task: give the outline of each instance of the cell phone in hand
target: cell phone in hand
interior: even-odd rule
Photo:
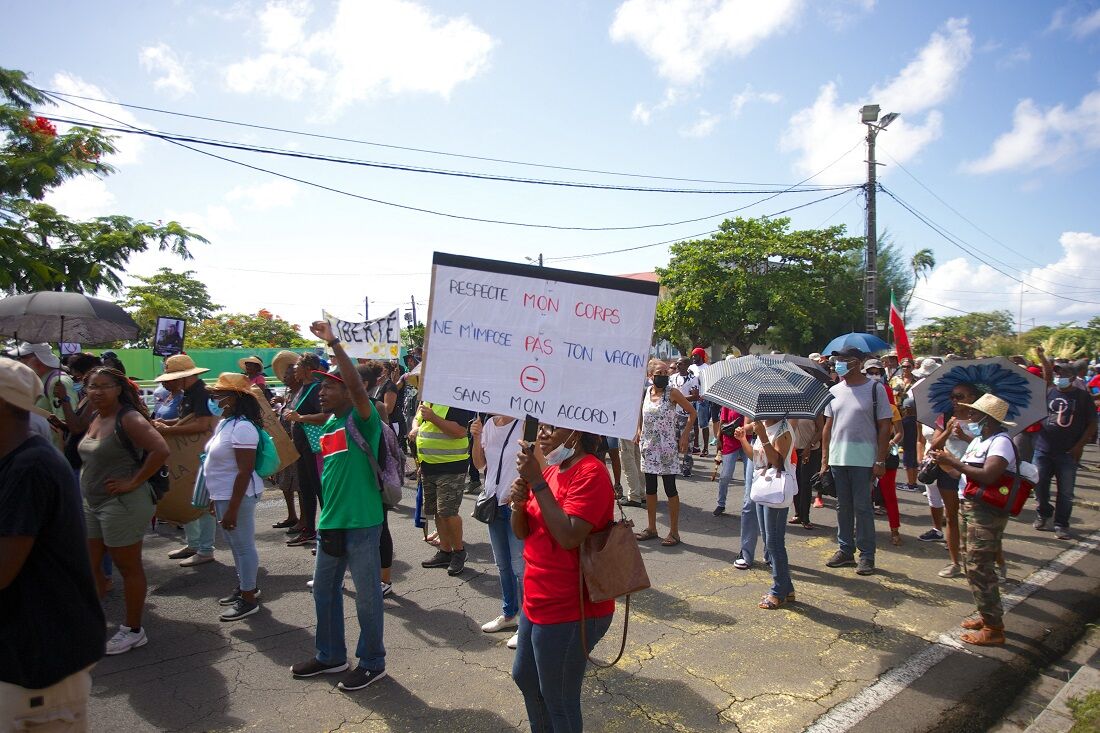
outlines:
[[[524,422],[523,440],[528,444],[528,450],[533,449],[534,442],[537,438],[539,421],[535,416],[527,415]]]

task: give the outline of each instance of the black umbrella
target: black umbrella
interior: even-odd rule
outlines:
[[[753,355],[766,364],[788,363],[793,364],[799,367],[819,381],[830,386],[833,384],[830,374],[823,366],[807,358],[798,355],[782,354],[767,354]]]
[[[793,363],[773,360],[771,364],[756,355],[713,363],[703,373],[702,397],[726,406],[752,419],[804,418],[812,419],[821,413],[825,405],[832,397],[827,386]]]
[[[137,337],[138,326],[126,311],[114,303],[79,293],[45,291],[13,296],[0,300],[0,334],[33,343],[52,343],[69,342],[85,344],[102,344]]]

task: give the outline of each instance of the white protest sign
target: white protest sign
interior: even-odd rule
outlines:
[[[400,334],[399,311],[395,310],[382,318],[365,322],[355,322],[345,321],[323,311],[323,317],[328,322],[347,353],[351,358],[374,359],[397,359],[400,349]]]
[[[645,373],[652,337],[658,290],[657,283],[438,253],[433,258],[432,290],[426,332],[422,381],[424,401],[481,412],[516,416],[535,415],[541,422],[608,436],[632,439],[637,429]]]

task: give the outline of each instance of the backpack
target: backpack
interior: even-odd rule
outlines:
[[[121,410],[116,413],[115,432],[122,445],[139,467],[144,463],[147,453],[143,450],[140,454],[123,428],[122,421],[123,416],[126,412],[135,411],[131,409]],[[154,503],[159,502],[168,493],[170,486],[170,475],[166,464],[146,480],[153,492]]]
[[[261,427],[255,425],[258,435],[254,471],[262,478],[266,478],[277,472],[281,462],[274,442],[269,433]]]
[[[383,506],[390,509],[395,508],[401,501],[405,470],[405,455],[400,451],[395,433],[385,425],[380,425],[381,435],[377,458],[355,424],[354,419],[354,408],[348,415],[345,421],[345,431],[368,457],[381,493]]]

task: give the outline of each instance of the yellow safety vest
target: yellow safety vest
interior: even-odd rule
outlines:
[[[435,464],[463,461],[470,459],[470,446],[468,437],[453,438],[440,430],[432,423],[422,419],[418,415],[417,420],[417,429],[416,446],[418,458],[422,463]],[[429,406],[432,411],[441,418],[445,419],[450,408],[447,406],[422,403]]]

